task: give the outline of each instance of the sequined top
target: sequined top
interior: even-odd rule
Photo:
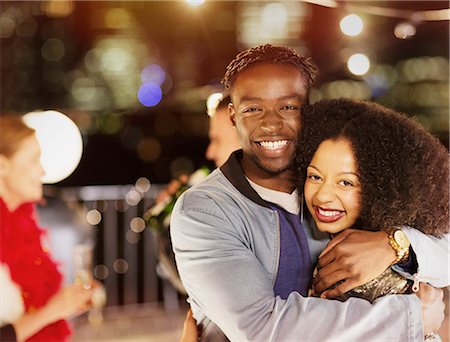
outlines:
[[[401,275],[390,268],[388,268],[378,277],[338,297],[338,300],[344,301],[351,297],[356,297],[365,299],[371,302],[380,297],[391,294],[397,294],[412,293],[412,281],[405,278]]]

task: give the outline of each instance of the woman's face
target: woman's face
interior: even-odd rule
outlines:
[[[360,193],[361,189],[354,156],[351,146],[348,140],[340,138],[336,140],[329,139],[321,143],[307,169],[307,176],[304,188],[304,195],[307,206],[313,217],[319,230],[331,233],[336,233],[352,226],[356,221],[360,213]]]
[[[24,203],[38,201],[42,196],[42,185],[41,178],[44,174],[44,170],[41,165],[40,160],[41,150],[35,135],[33,135],[24,139],[16,152],[9,158],[2,156],[2,168],[1,172],[2,182],[2,192],[4,199],[10,207],[16,207]]]

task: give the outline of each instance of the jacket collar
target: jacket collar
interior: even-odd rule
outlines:
[[[244,170],[242,168],[241,162],[243,155],[242,148],[232,153],[229,158],[220,168],[220,169],[227,179],[232,183],[235,188],[245,196],[254,202],[265,207],[269,207],[268,202],[264,201],[251,186],[247,180],[245,176]]]

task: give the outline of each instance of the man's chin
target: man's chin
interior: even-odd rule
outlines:
[[[272,176],[276,176],[287,171],[291,170],[291,164],[285,164],[287,163],[282,164],[276,163],[257,163],[258,167],[263,171],[268,174]]]

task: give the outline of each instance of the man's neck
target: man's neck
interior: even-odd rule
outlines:
[[[247,177],[252,181],[257,184],[268,189],[287,193],[291,194],[295,189],[295,176],[294,171],[290,170],[286,170],[276,174],[272,174],[265,171],[261,169],[256,167],[253,163],[247,163],[242,159],[242,166],[246,177]]]

